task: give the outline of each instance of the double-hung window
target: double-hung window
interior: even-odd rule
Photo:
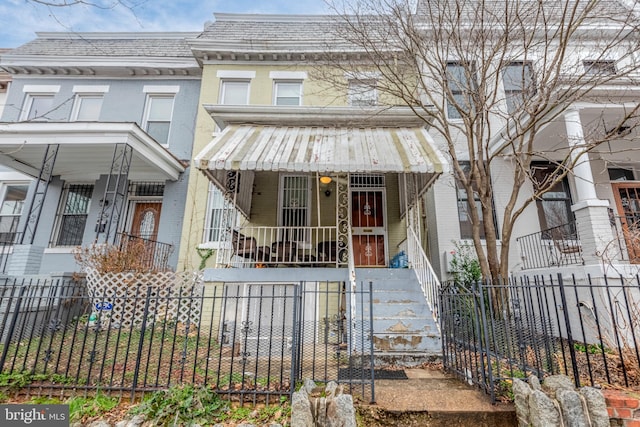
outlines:
[[[162,94],[149,94],[147,97],[147,103],[145,121],[144,127],[148,134],[154,138],[159,143],[164,145],[168,144],[168,140],[174,101],[174,95]]]
[[[2,202],[0,206],[0,243],[13,243],[15,239],[28,190],[28,184],[24,183],[6,184],[3,189],[4,191]]]
[[[221,86],[220,103],[226,105],[247,105],[249,101],[249,81],[229,80],[223,80]]]
[[[471,197],[460,183],[456,182],[458,210],[460,231],[460,239],[473,239],[473,222],[469,210],[472,204],[474,204],[479,217],[479,228],[480,236],[483,240],[486,237],[484,223],[487,219],[483,217],[482,204],[477,189],[477,184],[474,182],[472,186],[474,190]],[[468,176],[470,172],[470,162],[459,162],[466,176]],[[497,224],[496,217],[494,216],[490,219],[494,221],[494,226],[497,231]]]
[[[583,65],[585,70],[585,74],[595,76],[611,76],[616,74],[615,61],[609,60],[584,60]]]
[[[464,112],[468,112],[473,110],[473,103],[471,95],[472,91],[475,90],[475,80],[472,64],[463,64],[456,62],[447,63],[446,70],[446,79],[448,91],[447,102],[447,117],[450,119],[461,119]],[[470,81],[469,77],[472,77]]]
[[[90,206],[90,203],[93,191],[93,185],[85,184],[70,184],[65,187],[60,205],[57,226],[57,235],[54,241],[56,246],[77,246],[81,244],[84,233]]]
[[[162,145],[168,145],[170,129],[174,106],[174,102],[176,95],[179,91],[179,86],[150,85],[144,86],[143,90],[146,95],[146,101],[142,126],[146,132]]]
[[[552,180],[557,180],[541,197],[537,198],[537,202],[538,214],[542,230],[558,227],[573,222],[573,214],[571,211],[571,196],[568,181],[566,177],[559,180],[553,177],[557,172],[557,167],[548,163],[541,162],[532,164],[532,171],[534,182],[534,187],[538,188],[542,187],[546,188],[550,185]]]
[[[25,97],[22,112],[20,119],[24,121],[43,121],[52,120],[51,116],[54,110],[54,96],[60,91],[60,86],[54,85],[24,85],[23,90]]]
[[[301,105],[302,93],[302,82],[296,81],[276,81],[274,84],[274,105],[287,106],[297,106]]]
[[[349,106],[375,106],[378,102],[378,95],[376,87],[376,80],[367,80],[351,79],[348,84],[348,102]]]
[[[514,62],[507,65],[503,71],[503,83],[507,107],[507,111],[512,114],[519,110],[525,104],[527,97],[532,96],[535,92],[533,75],[533,71],[530,63],[526,62]]]
[[[98,121],[99,119],[105,92],[109,92],[109,86],[87,85],[77,85],[72,88],[75,95],[74,103],[71,115],[71,121]]]
[[[226,236],[226,232],[234,227],[237,222],[238,214],[232,203],[226,199],[221,191],[214,185],[210,182],[209,186],[208,203],[208,208],[206,212],[206,216],[203,243],[212,242],[216,243],[224,241]]]

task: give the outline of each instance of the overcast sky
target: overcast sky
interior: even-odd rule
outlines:
[[[13,48],[34,39],[36,32],[63,31],[76,31],[80,32],[99,31],[201,31],[205,21],[213,21],[213,12],[250,13],[265,13],[316,14],[327,13],[327,9],[323,0],[132,0],[119,0],[134,5],[130,10],[120,4],[110,8],[102,8],[80,4],[66,7],[48,7],[31,0],[0,0],[0,48]],[[113,6],[118,0],[87,0],[107,6]],[[47,0],[51,2],[61,2],[64,0]]]

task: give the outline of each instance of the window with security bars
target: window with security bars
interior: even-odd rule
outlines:
[[[66,187],[63,195],[59,218],[58,233],[55,242],[56,246],[76,246],[81,244],[84,233],[92,195],[93,191],[93,185],[77,184],[71,184]]]
[[[28,184],[10,184],[5,186],[5,191],[0,210],[0,243],[7,243],[14,242],[20,219],[23,209],[28,190]]]
[[[281,183],[280,226],[284,227],[281,239],[284,241],[305,242],[307,238],[304,227],[309,226],[310,214],[310,183],[307,176],[289,175],[283,175]]]
[[[208,205],[203,242],[219,242],[224,241],[226,231],[235,226],[237,219],[237,212],[232,203],[225,199],[223,193],[214,185],[210,182],[209,186]]]

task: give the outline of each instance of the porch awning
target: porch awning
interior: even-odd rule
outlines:
[[[421,127],[350,127],[269,125],[255,124],[230,124],[195,157],[195,165],[202,170],[249,171],[344,173],[391,173],[440,174],[445,170],[447,163],[426,130]]]
[[[120,144],[128,144],[132,149],[132,156],[129,171],[129,179],[150,181],[169,180],[177,180],[186,167],[177,158],[134,123],[74,122],[25,122],[23,123],[0,123],[0,164],[31,176],[38,177],[42,165],[43,157],[48,145],[58,145],[59,148],[53,168],[53,176],[58,175],[64,180],[95,180],[102,174],[111,173],[114,148]]]

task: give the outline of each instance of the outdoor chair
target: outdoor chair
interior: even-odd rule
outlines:
[[[270,260],[270,248],[267,246],[258,246],[255,237],[246,236],[234,229],[232,232],[232,246],[233,254],[238,256],[258,262],[265,262]]]

